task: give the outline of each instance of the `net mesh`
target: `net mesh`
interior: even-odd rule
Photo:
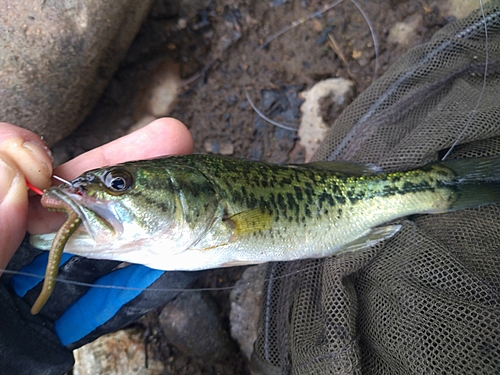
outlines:
[[[402,228],[395,237],[374,248],[324,259],[270,264],[258,334],[251,365],[255,374],[497,374],[500,370],[500,205],[490,205],[446,214],[413,216],[400,221]],[[380,165],[386,171],[405,170],[442,158],[458,139],[449,158],[477,157],[500,154],[500,1],[491,1],[484,9],[484,15],[478,10],[465,19],[451,23],[436,34],[430,42],[412,49],[346,109],[334,124],[315,156],[315,160],[349,160]]]

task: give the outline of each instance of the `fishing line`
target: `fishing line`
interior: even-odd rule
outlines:
[[[467,130],[470,126],[475,117],[480,104],[484,93],[486,88],[488,67],[489,53],[488,30],[486,17],[483,6],[482,0],[479,0],[480,9],[483,19],[485,39],[485,63],[484,68],[483,83],[482,88],[475,106],[471,113],[467,122],[460,133],[446,153],[442,158],[443,162],[451,153],[458,143],[462,138]]]
[[[193,291],[191,292],[200,291],[208,291],[229,290],[234,288],[234,286],[228,287],[200,288],[193,289],[189,289],[163,288],[141,288],[113,285],[95,284],[77,281],[69,279],[56,278],[55,281],[61,283],[92,288],[105,289],[111,289],[131,291],[137,291],[160,292],[174,292]],[[5,270],[1,270],[3,273],[23,276],[36,278],[39,279],[44,279],[44,275],[42,275],[31,273],[19,271]]]
[[[299,25],[309,20],[318,16],[339,4],[345,0],[338,0],[338,1],[331,3],[327,5],[322,9],[309,14],[302,18],[298,19],[294,21],[289,25],[284,27],[275,33],[266,38],[262,44],[258,46],[256,50],[258,51],[262,49],[268,45],[272,41],[277,38],[281,35]]]
[[[53,178],[71,187],[72,185],[70,181],[69,183],[69,181],[62,178],[56,175],[52,175],[52,179]]]
[[[43,195],[43,191],[39,189],[30,183],[29,183],[27,179],[25,182],[26,182],[27,187],[37,194],[39,195]],[[72,186],[71,182],[68,181],[56,175],[52,175],[51,177],[71,187]]]
[[[298,19],[294,21],[289,25],[284,27],[275,33],[265,39],[263,43],[257,47],[257,52],[265,47],[272,41],[277,38],[281,35],[299,25],[311,19],[319,16],[329,10],[333,8],[343,2],[345,0],[339,0],[324,6],[323,9],[313,12],[309,14],[302,18]],[[358,10],[362,14],[369,29],[372,37],[375,55],[375,69],[374,74],[372,80],[373,81],[377,78],[379,67],[379,48],[378,39],[375,34],[373,25],[370,20],[368,16],[363,9],[356,0],[349,0]]]
[[[354,0],[350,0],[352,4],[354,4],[357,8],[364,18],[367,25],[370,31],[372,37],[375,55],[375,67],[374,74],[372,78],[372,82],[376,80],[378,75],[379,65],[379,51],[378,40],[375,33],[374,28],[368,16],[360,5]]]
[[[244,92],[247,99],[250,105],[255,112],[263,119],[273,125],[286,130],[297,132],[299,128],[295,128],[284,125],[273,120],[268,117],[257,108],[251,99],[247,90],[245,86],[244,88]]]
[[[343,0],[338,0],[340,1],[333,2],[327,5],[322,9],[311,13],[305,17],[295,20],[289,25],[281,29],[267,38],[264,43],[257,47],[257,51],[261,50],[273,40],[277,38],[281,35],[295,27],[313,18],[318,16],[331,9],[343,2]],[[376,80],[379,68],[379,45],[373,25],[368,16],[361,6],[357,2],[356,0],[349,0],[356,7],[363,17],[369,29],[372,38],[375,56],[375,67],[372,82]],[[297,132],[299,129],[282,124],[271,119],[259,110],[252,100],[245,86],[243,89],[247,100],[254,111],[264,120],[273,125],[286,130]]]
[[[105,289],[109,289],[131,291],[154,292],[185,292],[183,291],[196,292],[221,291],[234,289],[237,286],[217,287],[195,288],[142,288],[125,286],[87,283],[69,279],[64,279],[58,277],[54,279],[57,283],[61,283],[92,288]],[[4,274],[18,275],[22,276],[35,278],[43,280],[45,276],[41,274],[10,270],[8,269],[0,269]],[[310,269],[308,268],[304,268],[290,273],[274,277],[262,279],[262,282],[270,282],[282,279],[299,274]],[[249,285],[261,280],[254,280],[246,283],[240,283],[240,285]]]

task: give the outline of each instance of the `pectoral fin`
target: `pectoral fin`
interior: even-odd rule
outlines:
[[[231,216],[226,220],[234,228],[233,233],[231,240],[238,238],[238,237],[264,230],[270,229],[272,225],[272,217],[270,214],[266,213],[260,208],[256,208],[238,213]]]
[[[373,228],[365,235],[348,244],[348,245],[339,250],[338,253],[358,251],[358,250],[362,250],[375,245],[382,241],[392,237],[401,229],[402,225],[388,225],[390,226],[379,227]]]

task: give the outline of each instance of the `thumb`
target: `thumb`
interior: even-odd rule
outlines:
[[[28,205],[28,195],[24,176],[13,161],[5,154],[0,152],[0,273],[7,265],[12,256],[21,242],[26,232]]]
[[[48,149],[37,135],[27,130],[5,123],[0,122],[0,270],[4,269],[21,242],[26,232],[28,212],[28,196],[26,184],[26,180],[38,188],[45,188],[50,186],[50,179],[52,172],[52,161]]]

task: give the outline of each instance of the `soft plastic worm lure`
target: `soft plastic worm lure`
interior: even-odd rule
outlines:
[[[58,231],[52,243],[50,251],[42,290],[31,309],[31,314],[38,314],[49,298],[53,291],[63,250],[69,238],[76,230],[80,224],[81,220],[77,213],[65,202],[60,200],[55,199],[43,194],[43,192],[26,181],[27,186],[36,193],[42,196],[41,201],[44,207],[67,214],[67,219]],[[57,176],[53,177],[71,186],[69,182]]]

